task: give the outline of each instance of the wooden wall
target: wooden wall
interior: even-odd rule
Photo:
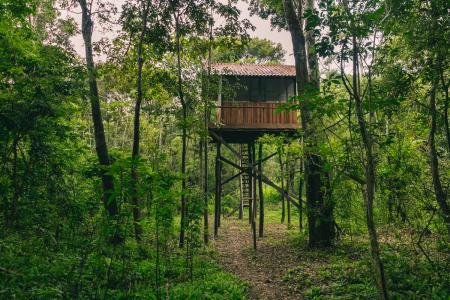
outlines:
[[[297,111],[281,112],[277,112],[276,108],[281,104],[277,103],[257,102],[223,102],[222,105],[217,108],[217,118],[224,128],[233,128],[278,129],[286,128],[287,129],[298,128],[299,124]]]

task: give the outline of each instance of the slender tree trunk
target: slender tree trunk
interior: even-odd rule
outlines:
[[[203,223],[203,235],[204,243],[208,245],[209,239],[209,215],[208,204],[209,206],[208,199],[208,153],[207,148],[208,146],[206,138],[201,142],[202,147],[203,155],[203,164],[201,167],[203,171],[202,173],[204,193],[204,202]]]
[[[221,143],[217,140],[216,149],[215,171],[215,194],[214,227],[214,236],[216,237],[218,234],[219,220],[220,208],[219,208],[221,200],[220,201],[222,191],[221,184],[222,163],[220,159],[221,155]]]
[[[364,196],[366,208],[366,217],[370,243],[371,254],[379,295],[381,299],[388,299],[388,291],[386,283],[383,264],[380,257],[380,252],[376,229],[375,223],[373,219],[373,204],[375,196],[375,165],[371,137],[364,118],[364,114],[362,106],[362,100],[360,96],[359,79],[359,51],[356,37],[354,35],[352,39],[353,47],[353,97],[355,101],[355,108],[362,140],[364,146],[366,159],[365,173],[366,181],[364,188]]]
[[[302,197],[303,193],[304,177],[303,158],[303,156],[300,160],[300,167],[299,186],[299,230],[302,231],[303,229],[303,199]]]
[[[182,176],[181,189],[181,216],[180,225],[179,246],[181,249],[184,245],[185,239],[185,229],[187,221],[187,214],[186,191],[186,163],[187,141],[187,112],[188,108],[184,96],[182,84],[181,63],[181,48],[179,28],[179,16],[175,16],[176,26],[176,36],[177,58],[178,87],[178,94],[182,107],[182,142],[181,165],[181,172]]]
[[[118,209],[117,200],[114,196],[114,186],[113,177],[107,173],[107,169],[110,165],[110,160],[107,147],[103,124],[101,113],[100,103],[96,75],[96,70],[93,58],[92,40],[93,24],[91,17],[91,12],[87,3],[86,0],[78,0],[82,11],[82,34],[85,45],[86,63],[88,74],[90,93],[90,99],[94,132],[96,151],[101,168],[101,174],[103,193],[103,202],[107,211],[110,216],[116,216],[118,213]]]
[[[9,227],[13,227],[17,225],[17,208],[19,200],[19,186],[18,163],[18,145],[19,139],[16,135],[13,140],[12,150],[13,152],[12,173],[12,177],[13,193],[9,214],[6,220],[6,225]]]
[[[315,46],[315,40],[313,34],[313,29],[309,25],[311,21],[308,18],[306,21],[306,25],[309,30],[307,30],[305,35],[307,52],[308,68],[308,72],[309,80],[313,87],[315,87],[318,91],[320,88],[320,72],[319,68],[318,59]],[[306,9],[313,11],[315,8],[315,0],[306,0]],[[302,1],[304,0],[299,0]]]
[[[207,134],[208,130],[209,116],[209,108],[208,103],[210,91],[209,90],[210,85],[211,65],[212,41],[212,24],[210,27],[209,48],[208,51],[208,66],[206,82],[206,91],[204,94],[204,126],[205,134],[202,140],[203,145],[204,149],[203,148],[204,154],[203,177],[204,207],[204,243],[208,245],[209,235],[209,221],[208,219],[209,215],[208,204],[209,206],[208,195],[209,191],[208,190],[208,140]]]
[[[205,134],[203,142],[204,142],[204,202],[205,207],[204,210],[204,241],[207,245],[209,238],[209,191],[208,156],[208,136],[210,112],[209,111],[210,90],[211,70],[212,57],[213,35],[213,22],[210,22],[209,26],[208,49],[208,59],[206,87],[206,94],[204,98],[204,126]],[[213,8],[211,5],[210,10],[210,15],[213,16]]]
[[[131,184],[131,190],[133,210],[133,215],[135,239],[139,242],[141,239],[142,234],[141,217],[140,201],[138,193],[138,173],[137,169],[140,152],[140,113],[143,96],[142,85],[142,71],[144,62],[143,53],[143,46],[148,15],[150,5],[144,3],[143,14],[143,21],[137,51],[137,70],[137,97],[135,105],[134,120],[134,128],[133,141],[132,154],[131,177],[130,186]]]
[[[207,245],[209,241],[209,228],[208,189],[208,142],[206,134],[208,129],[207,114],[207,95],[209,93],[205,91],[205,83],[204,72],[202,72],[203,76],[202,81],[202,94],[204,105],[204,132],[201,137],[200,144],[200,172],[201,184],[203,188],[203,206],[204,204],[203,213],[203,240],[205,245]],[[205,80],[209,80],[209,76]]]
[[[436,199],[441,210],[443,217],[445,223],[447,228],[448,234],[450,237],[450,208],[447,202],[447,194],[442,185],[439,169],[439,159],[437,154],[436,147],[435,137],[437,129],[437,121],[436,98],[436,94],[438,83],[438,75],[435,69],[430,94],[429,107],[431,116],[429,137],[428,141],[430,166],[431,167],[432,179]],[[434,68],[438,69],[437,62]]]
[[[450,103],[449,94],[449,83],[445,81],[443,71],[441,71],[441,82],[444,93],[444,109],[443,107],[444,113],[444,129],[447,141],[447,149],[450,154],[450,135],[449,114],[449,107]]]

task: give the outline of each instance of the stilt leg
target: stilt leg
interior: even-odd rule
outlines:
[[[281,222],[283,225],[285,218],[285,196],[284,177],[284,168],[282,156],[282,152],[280,149],[279,155],[279,159],[281,178],[281,195],[280,193],[282,204],[282,211]]]
[[[292,186],[293,186],[292,169],[291,159],[291,155],[288,153],[286,161],[286,169],[287,177],[286,190],[288,194],[293,191]],[[290,227],[291,223],[291,205],[290,201],[287,201],[287,219],[288,227]]]
[[[252,196],[251,215],[251,225],[253,241],[253,247],[255,251],[257,247],[256,242],[256,220],[255,222],[256,214],[256,175],[252,170],[252,176],[251,180],[252,184],[251,192]],[[255,147],[254,140],[251,144],[251,151],[249,151],[250,163],[250,165],[253,165],[255,161]]]
[[[264,233],[264,200],[263,185],[261,176],[258,176],[259,199],[260,204],[259,207],[259,237],[263,237]],[[258,151],[259,155],[258,156],[259,162],[258,166],[259,174],[263,174],[262,159],[262,143],[259,143],[259,147]]]
[[[253,187],[253,172],[250,171],[248,174],[248,189],[249,193],[248,196],[249,196],[248,203],[248,213],[249,223],[251,226],[252,222],[252,218],[253,204],[252,198],[253,200],[253,193],[252,195]],[[252,156],[251,158],[252,152],[252,144],[250,143],[249,142],[247,146],[248,154],[248,163],[247,161],[248,166],[251,166],[252,164]]]
[[[244,195],[243,190],[243,175],[240,175],[239,178],[240,199],[239,208],[239,219],[242,220],[243,218],[243,199]],[[242,157],[239,160],[239,164],[242,168]],[[242,145],[242,143],[240,146],[240,152],[242,156]]]

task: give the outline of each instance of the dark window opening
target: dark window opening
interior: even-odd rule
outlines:
[[[224,76],[222,93],[223,101],[242,101],[265,102],[286,102],[288,98],[295,95],[295,81],[293,78],[277,77],[252,77],[246,76],[238,77]]]

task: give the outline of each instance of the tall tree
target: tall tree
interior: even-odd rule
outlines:
[[[158,57],[167,49],[168,40],[167,39],[168,32],[165,26],[167,22],[167,6],[164,1],[146,0],[139,0],[135,1],[128,1],[123,7],[121,19],[123,29],[129,34],[131,45],[135,46],[137,72],[136,81],[136,97],[134,113],[133,131],[131,175],[130,183],[131,199],[131,203],[133,207],[133,214],[135,237],[137,241],[141,240],[142,231],[141,220],[141,203],[138,186],[139,182],[138,168],[140,157],[140,127],[141,109],[144,98],[143,71],[145,61],[150,59],[152,55]]]
[[[383,7],[380,0],[364,4],[357,1],[343,1],[322,3],[322,7],[327,9],[326,14],[330,19],[324,22],[332,28],[331,33],[332,39],[339,50],[336,54],[341,65],[341,80],[344,84],[350,99],[349,107],[349,119],[351,114],[352,103],[354,103],[360,138],[362,146],[362,166],[364,170],[364,179],[360,180],[366,211],[366,221],[370,243],[371,259],[380,299],[389,299],[383,263],[380,256],[380,249],[374,216],[374,209],[376,177],[376,169],[372,126],[374,114],[372,110],[372,65],[375,59],[375,53],[379,21],[383,18]],[[351,80],[346,76],[344,64],[347,60],[351,62]],[[367,83],[366,88],[362,87],[362,78],[365,74]],[[365,107],[368,107],[368,120],[366,120],[366,114]],[[336,9],[343,14],[335,14]],[[371,46],[365,50],[364,46]]]
[[[139,157],[140,137],[140,112],[143,98],[142,75],[142,71],[144,63],[143,52],[144,42],[147,26],[148,16],[150,8],[150,1],[140,1],[139,5],[141,14],[142,22],[137,48],[137,95],[135,104],[133,134],[132,158],[131,173],[131,179],[130,183],[132,196],[133,214],[135,237],[137,241],[141,241],[142,229],[140,222],[141,216],[139,195],[138,194],[138,173],[137,169]]]
[[[192,0],[186,1],[170,0],[169,5],[170,13],[172,17],[172,26],[175,37],[175,47],[177,71],[177,86],[178,98],[182,108],[181,112],[182,116],[181,124],[182,130],[181,173],[181,216],[180,225],[179,246],[183,248],[185,240],[185,233],[187,221],[187,187],[186,160],[188,132],[188,116],[191,103],[185,96],[183,78],[182,55],[183,53],[182,38],[188,34],[194,35],[197,34],[203,34],[208,31],[209,18],[207,1],[201,0]]]
[[[306,195],[309,237],[309,244],[311,247],[331,245],[334,239],[334,231],[333,206],[330,204],[331,200],[327,193],[325,181],[329,179],[323,168],[323,161],[320,155],[315,152],[318,137],[317,126],[313,122],[311,108],[311,102],[317,92],[317,88],[319,84],[318,77],[318,72],[308,70],[317,68],[317,60],[315,53],[311,53],[309,57],[310,61],[316,64],[309,67],[308,60],[307,44],[304,27],[304,2],[298,1],[295,6],[293,0],[284,0],[283,3],[285,16],[291,36],[293,46],[296,72],[297,91],[300,98],[301,121],[304,143],[305,167],[304,173],[306,185]],[[313,47],[313,38],[309,39],[309,47]]]
[[[234,5],[237,1],[233,0],[224,5],[218,1],[204,0],[190,0],[186,1],[174,0],[169,0],[169,9],[171,17],[171,28],[175,38],[174,45],[177,68],[177,87],[178,99],[181,105],[182,148],[181,155],[181,221],[179,241],[180,248],[184,245],[187,210],[187,200],[186,195],[187,191],[186,178],[186,160],[188,133],[188,119],[192,104],[192,97],[186,97],[187,94],[184,87],[183,60],[183,40],[189,37],[195,37],[208,35],[211,31],[211,24],[214,15],[222,16],[224,24],[213,29],[215,34],[219,36],[245,35],[247,29],[251,26],[248,20],[239,21],[240,12]]]
[[[439,166],[439,159],[436,147],[436,137],[438,113],[436,103],[436,96],[438,92],[439,81],[442,81],[442,88],[445,94],[444,103],[444,129],[450,152],[450,137],[448,125],[448,84],[445,79],[445,70],[449,67],[448,60],[449,53],[448,46],[448,41],[438,41],[443,34],[439,20],[446,14],[445,9],[448,13],[448,4],[446,9],[445,7],[445,3],[440,1],[432,1],[426,4],[426,20],[428,20],[430,27],[430,35],[427,37],[431,55],[429,56],[431,86],[429,94],[430,124],[430,128],[428,142],[428,151],[433,184],[436,200],[441,211],[447,228],[447,232],[450,237],[450,206],[448,203],[448,193],[443,186]],[[448,25],[448,15],[446,25]]]
[[[97,74],[93,56],[93,51],[92,36],[94,27],[93,16],[93,3],[85,0],[78,0],[78,2],[82,11],[82,18],[81,29],[85,47],[86,64],[88,76],[90,93],[89,95],[92,113],[92,118],[94,129],[95,144],[97,156],[101,167],[101,175],[103,191],[103,203],[110,216],[116,216],[118,213],[118,205],[114,193],[114,181],[113,176],[108,173],[108,169],[111,164],[106,141],[101,111],[97,80]]]

